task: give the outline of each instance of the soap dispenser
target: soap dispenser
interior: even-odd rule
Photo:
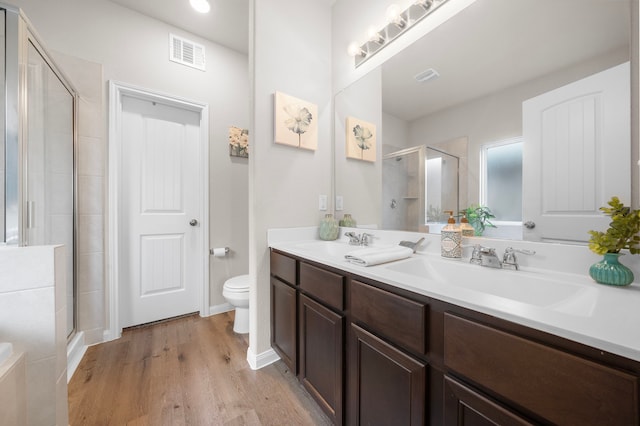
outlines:
[[[445,211],[445,213],[449,213],[448,224],[441,229],[441,256],[448,258],[462,258],[462,253],[461,243],[462,241],[462,232],[460,227],[456,226],[456,222],[452,211]]]
[[[462,212],[463,216],[460,220],[460,227],[462,234],[463,237],[472,237],[475,235],[475,231],[473,227],[469,222],[466,216],[466,212]]]

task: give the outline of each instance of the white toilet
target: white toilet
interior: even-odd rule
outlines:
[[[229,279],[224,283],[223,290],[223,295],[229,304],[233,305],[235,308],[235,317],[233,330],[237,333],[242,334],[249,332],[249,275],[239,275]]]

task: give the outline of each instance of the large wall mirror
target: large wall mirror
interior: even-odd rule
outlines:
[[[479,0],[336,95],[335,100],[335,192],[344,198],[344,212],[352,214],[360,224],[413,231],[438,232],[450,210],[456,214],[473,205],[489,206],[499,227],[486,230],[487,237],[555,242],[579,242],[588,239],[587,230],[607,226],[598,210],[613,194],[630,203],[632,186],[631,170],[638,158],[631,159],[630,69],[631,2],[624,0],[572,0],[552,1],[526,0]],[[375,125],[377,156],[375,163],[345,157],[349,116]],[[421,73],[435,77],[418,82]]]

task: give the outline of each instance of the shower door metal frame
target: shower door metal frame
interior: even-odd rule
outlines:
[[[13,155],[5,157],[8,165],[11,160],[19,166],[13,184],[17,200],[11,200],[17,203],[18,209],[17,217],[7,218],[7,222],[12,221],[17,227],[17,233],[9,235],[7,230],[8,245],[29,246],[26,230],[28,224],[27,191],[26,181],[28,174],[27,148],[28,142],[28,61],[29,43],[33,46],[72,97],[73,117],[72,143],[73,149],[72,191],[73,203],[72,216],[73,250],[66,254],[73,257],[73,328],[67,339],[72,338],[76,331],[77,323],[77,240],[78,220],[77,209],[78,205],[77,188],[77,135],[79,97],[77,91],[66,76],[47,52],[30,22],[20,9],[0,4],[0,8],[5,9],[5,94],[5,150]]]

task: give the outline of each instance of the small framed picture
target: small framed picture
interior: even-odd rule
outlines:
[[[243,129],[233,126],[229,127],[229,155],[231,156],[247,158],[249,157],[248,129]]]
[[[274,117],[275,121],[274,125],[275,133],[274,137],[276,143],[287,145],[310,150],[316,150],[318,141],[318,107],[314,104],[277,91],[274,96]]]
[[[353,117],[346,117],[346,157],[365,161],[376,162],[376,125]]]

